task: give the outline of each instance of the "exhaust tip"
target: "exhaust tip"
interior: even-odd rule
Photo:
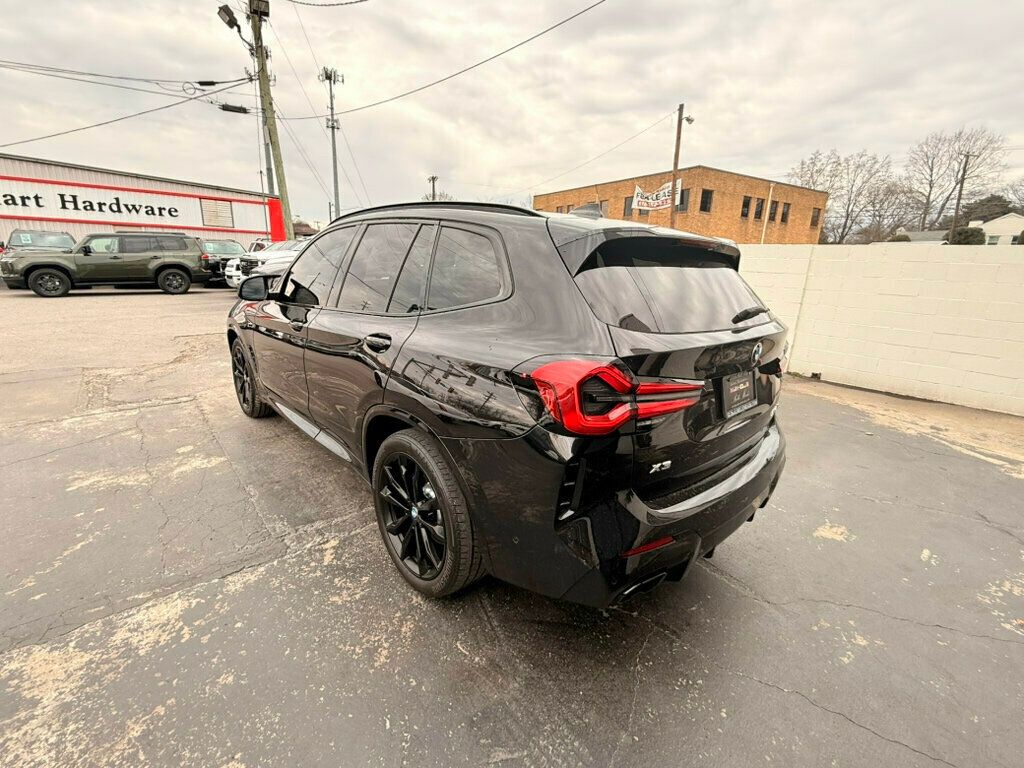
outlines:
[[[661,572],[645,579],[627,588],[622,594],[622,598],[626,598],[634,595],[651,591],[663,582],[667,576],[667,572]]]

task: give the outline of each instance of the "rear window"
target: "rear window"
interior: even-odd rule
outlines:
[[[40,231],[20,231],[16,230],[10,235],[9,246],[14,247],[63,248],[74,248],[75,242],[71,236],[65,233],[60,233]]]
[[[207,240],[203,242],[205,252],[210,254],[221,255],[240,255],[246,252],[244,248],[238,243],[234,241],[216,240]]]
[[[728,257],[680,244],[668,238],[626,238],[603,243],[582,265],[575,279],[581,291],[599,319],[609,324],[632,330],[660,333],[682,333],[740,328],[765,322],[769,315],[763,314],[735,324],[731,319],[743,309],[764,306],[732,266]]]

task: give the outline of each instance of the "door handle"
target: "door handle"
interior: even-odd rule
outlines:
[[[364,337],[364,343],[366,347],[375,352],[384,352],[391,346],[392,340],[388,334],[380,333],[374,333]]]
[[[111,260],[121,260],[121,257],[116,255],[112,255],[108,257],[110,261]]]
[[[289,324],[293,331],[300,332],[305,328],[305,324],[299,321],[290,321]]]

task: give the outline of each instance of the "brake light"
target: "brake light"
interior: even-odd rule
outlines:
[[[559,424],[574,435],[596,436],[610,434],[632,419],[643,420],[662,416],[682,410],[698,402],[704,384],[695,382],[638,382],[629,371],[610,361],[579,359],[566,359],[545,363],[524,376],[534,384],[548,414]]]
[[[209,261],[210,259],[210,255],[206,253],[201,253],[200,258],[201,260],[205,261]]]

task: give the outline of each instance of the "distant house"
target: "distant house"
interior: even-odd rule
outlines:
[[[910,231],[901,227],[896,231],[895,236],[905,236],[909,238],[911,244],[945,244],[947,241],[948,230],[942,230]]]
[[[1024,229],[1024,215],[1017,213],[1008,213],[985,222],[979,221],[972,221],[968,226],[981,228],[985,233],[987,245],[1003,245],[1018,244],[1020,235]]]
[[[298,239],[306,238],[316,234],[320,230],[312,226],[304,220],[297,219],[293,221],[293,229],[295,237]]]

